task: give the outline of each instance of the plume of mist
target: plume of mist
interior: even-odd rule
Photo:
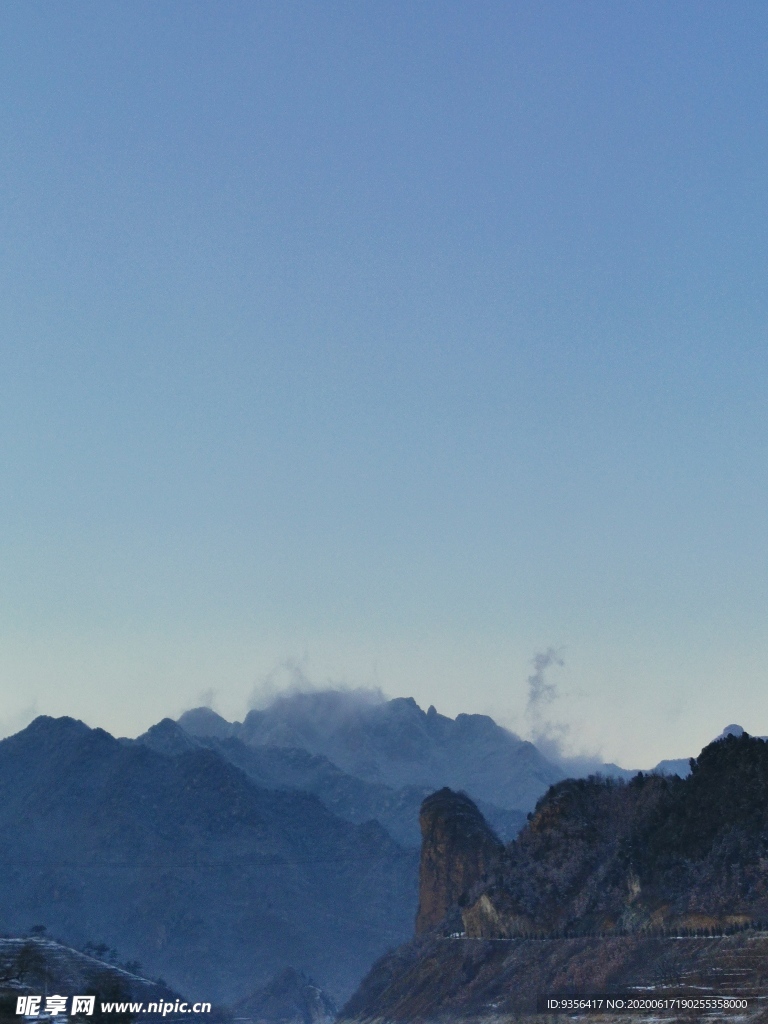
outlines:
[[[214,710],[214,704],[216,696],[216,692],[213,688],[209,688],[202,691],[198,696],[196,707],[205,707],[211,710]]]
[[[249,710],[261,710],[271,706],[280,696],[312,692],[321,688],[308,677],[307,670],[308,657],[305,653],[300,659],[290,657],[283,660],[262,676],[255,683],[248,701]]]
[[[535,655],[532,663],[534,671],[527,679],[528,691],[526,714],[529,721],[533,742],[549,759],[561,763],[567,758],[566,750],[570,736],[570,729],[568,725],[557,720],[551,712],[560,695],[557,685],[548,678],[548,672],[553,667],[564,667],[564,662],[561,650],[551,646]]]
[[[332,715],[342,717],[384,702],[387,698],[379,686],[355,686],[345,682],[328,679],[320,681],[312,679],[307,672],[308,658],[306,654],[300,659],[287,658],[259,679],[253,689],[248,703],[251,710],[265,710],[289,705],[300,712],[308,712],[312,709],[323,716]]]
[[[532,662],[534,670],[528,677],[528,696],[526,710],[533,742],[548,759],[558,765],[571,775],[582,776],[597,772],[606,766],[599,751],[582,751],[577,753],[573,752],[573,733],[570,725],[559,720],[554,713],[554,707],[561,696],[560,688],[547,676],[551,669],[565,667],[561,649],[549,647],[545,651],[537,653]]]
[[[527,710],[530,717],[537,718],[542,714],[542,709],[553,702],[558,697],[558,691],[556,685],[546,680],[546,672],[553,664],[563,668],[564,664],[560,650],[550,646],[546,651],[537,653],[533,659],[534,673],[528,677],[528,699]]]

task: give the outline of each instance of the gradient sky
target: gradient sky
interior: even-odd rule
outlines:
[[[383,2],[41,2],[12,0],[0,8],[0,524],[0,731],[15,731],[34,713],[68,714],[129,736],[210,696],[221,714],[242,718],[253,694],[300,673],[317,683],[376,686],[446,712],[483,711],[528,736],[527,683],[535,653],[556,647],[564,664],[548,669],[558,694],[544,710],[570,750],[596,751],[631,768],[693,753],[731,721],[768,734],[768,472],[768,212],[768,7],[763,1]]]

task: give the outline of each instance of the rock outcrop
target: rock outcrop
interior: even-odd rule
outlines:
[[[488,881],[497,868],[504,853],[503,845],[489,826],[471,799],[446,787],[426,798],[421,806],[420,821],[422,837],[419,884],[419,905],[416,920],[416,934],[421,934],[439,925],[453,907],[465,901],[473,887],[480,883]]]
[[[380,959],[341,1014],[341,1021],[363,1024],[422,1021],[467,1022],[507,1020],[534,1013],[541,993],[635,992],[657,996],[688,988],[696,994],[768,994],[763,966],[768,952],[768,741],[731,733],[707,746],[692,763],[688,779],[639,774],[626,784],[597,777],[561,782],[550,789],[519,836],[502,851],[474,805],[464,796],[442,789],[423,803],[420,904],[416,939]],[[754,999],[745,1018],[765,1021],[763,1007]]]

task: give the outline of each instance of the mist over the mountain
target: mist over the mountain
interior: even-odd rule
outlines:
[[[554,712],[562,695],[558,683],[552,679],[553,670],[564,667],[565,663],[563,651],[551,646],[539,652],[532,659],[533,672],[527,678],[528,690],[526,708],[526,714],[532,741],[540,752],[563,772],[563,776],[582,777],[597,773],[613,777],[630,779],[638,770],[623,768],[613,763],[606,763],[598,752],[578,751],[574,752],[575,740],[573,727]]]
[[[242,723],[228,723],[208,708],[194,709],[181,715],[178,722],[190,735],[238,739],[250,746],[300,749],[325,758],[348,774],[365,781],[398,789],[410,786],[437,788],[446,785],[467,790],[475,798],[503,808],[528,811],[550,784],[565,776],[563,771],[546,759],[531,743],[521,739],[484,715],[459,714],[454,720],[439,713],[432,705],[426,712],[411,698],[382,699],[376,691],[317,690],[277,695],[266,708],[250,710]]]
[[[229,742],[229,755],[246,770],[254,772],[254,759],[237,750],[236,740],[260,752],[262,767],[254,776],[262,785],[297,785],[316,793],[334,812],[358,822],[368,813],[380,820],[399,841],[414,845],[419,839],[415,823],[419,800],[429,791],[446,785],[469,792],[504,840],[512,839],[523,823],[522,815],[512,820],[504,811],[528,812],[550,784],[564,777],[585,777],[595,774],[630,780],[639,770],[607,763],[596,754],[572,752],[576,745],[569,726],[554,712],[561,693],[550,672],[565,663],[561,653],[551,647],[535,657],[529,684],[528,720],[537,742],[532,745],[484,715],[459,715],[453,720],[431,707],[425,712],[412,698],[387,699],[378,688],[319,688],[310,682],[299,665],[288,662],[289,686],[278,692],[271,676],[260,689],[254,706],[242,722],[228,722],[209,707],[194,708],[180,716],[179,723],[188,734],[207,741]],[[322,771],[316,761],[313,779],[271,769],[264,774],[267,755],[275,761],[277,750],[302,751],[326,763]],[[663,761],[657,766],[644,766],[644,770],[686,776],[689,758]],[[363,796],[362,782],[374,787]]]

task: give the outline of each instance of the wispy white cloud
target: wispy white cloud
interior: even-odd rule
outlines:
[[[0,719],[0,738],[4,738],[22,730],[35,718],[40,714],[36,699],[33,702],[15,713]]]

